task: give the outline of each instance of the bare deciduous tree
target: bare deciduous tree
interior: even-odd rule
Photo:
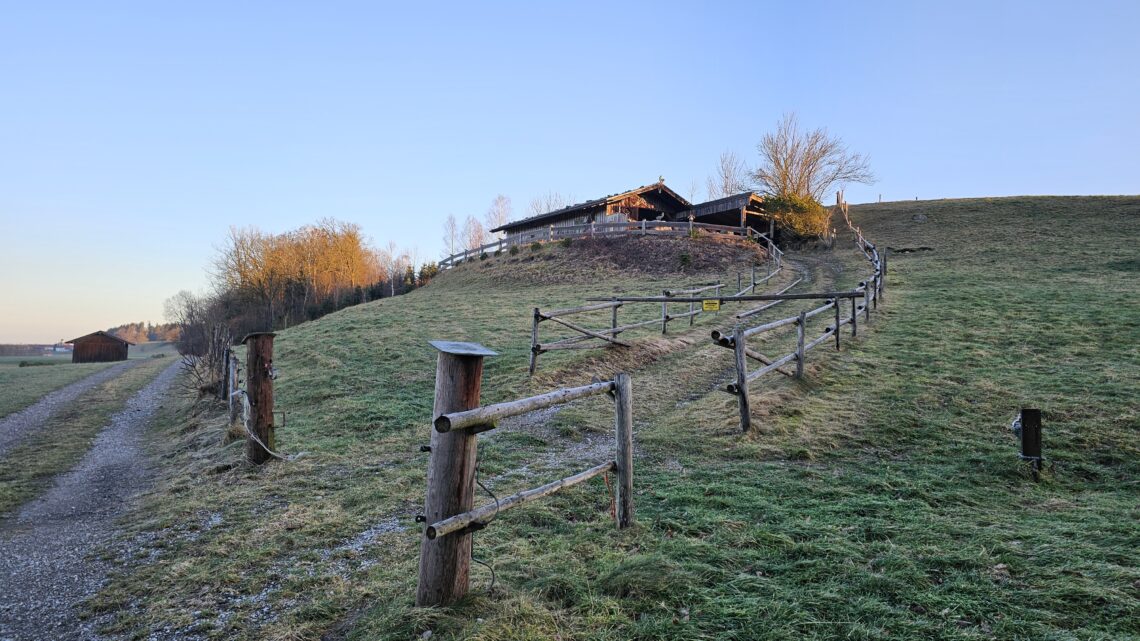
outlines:
[[[460,240],[458,224],[454,215],[450,213],[444,221],[444,233],[443,240],[445,248],[445,255],[450,256],[456,254],[459,248],[459,244]]]
[[[573,204],[573,197],[564,195],[558,192],[550,191],[545,194],[531,200],[528,209],[529,216],[535,216],[558,210]]]
[[[795,113],[785,115],[778,124],[776,131],[765,135],[758,146],[761,158],[759,167],[752,173],[755,182],[771,194],[782,196],[793,196],[820,202],[827,191],[833,186],[853,183],[872,184],[875,179],[866,157],[850,151],[839,137],[831,136],[823,127],[803,132],[799,128]]]
[[[720,155],[714,175],[708,177],[706,185],[709,199],[712,200],[741,193],[750,190],[751,177],[749,169],[743,161],[732,150],[726,150]]]
[[[506,224],[510,221],[512,213],[512,204],[510,198],[504,195],[500,194],[493,200],[489,209],[485,215],[486,229],[489,231]]]
[[[472,251],[477,250],[485,243],[486,234],[483,226],[478,220],[471,216],[468,216],[464,223],[463,234],[463,239],[465,244],[465,248]]]

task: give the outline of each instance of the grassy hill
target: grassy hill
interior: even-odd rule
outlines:
[[[919,201],[852,207],[852,217],[879,246],[892,248],[885,306],[842,352],[813,352],[804,382],[764,379],[752,395],[758,430],[744,437],[736,431],[735,399],[720,391],[730,372],[730,354],[706,338],[727,319],[703,316],[692,330],[673,322],[668,337],[643,329],[632,348],[546,354],[533,380],[525,372],[532,307],[575,306],[591,295],[650,293],[747,271],[751,256],[704,242],[642,240],[617,252],[580,244],[469,263],[406,296],[359,306],[283,332],[277,337],[278,407],[288,413],[277,444],[300,459],[255,470],[241,463],[241,444],[222,445],[227,428],[217,408],[198,403],[165,408],[165,434],[154,445],[168,463],[167,478],[133,523],[132,538],[111,552],[136,563],[93,601],[92,610],[118,632],[165,628],[201,638],[274,639],[411,639],[430,629],[436,639],[1132,638],[1140,634],[1140,547],[1136,388],[1140,376],[1137,239],[1140,235],[1140,197]],[[600,480],[504,515],[475,537],[475,555],[495,571],[476,565],[471,598],[451,609],[413,609],[419,537],[412,517],[422,510],[432,392],[435,338],[480,341],[502,354],[487,362],[483,401],[502,401],[628,369],[634,380],[637,528],[618,532],[608,516],[609,494]],[[479,476],[499,497],[604,459],[612,417],[606,402],[594,399],[481,435]],[[867,268],[842,233],[835,251],[794,256],[772,290],[804,273],[807,289],[850,286]],[[1049,469],[1036,484],[1019,461],[1007,424],[1019,406],[1042,407]],[[645,306],[622,319],[651,318],[658,310]],[[796,312],[791,305],[771,310],[766,320]]]

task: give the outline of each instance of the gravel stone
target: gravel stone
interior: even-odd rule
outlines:
[[[136,394],[99,434],[89,451],[73,469],[56,477],[53,487],[42,496],[23,506],[15,517],[0,523],[0,641],[95,640],[94,623],[79,620],[77,606],[101,587],[111,567],[108,561],[92,558],[92,552],[110,540],[115,531],[114,520],[128,508],[131,499],[153,479],[142,441],[144,431],[179,369],[176,361]],[[116,369],[118,365],[75,385],[90,384],[91,379]]]

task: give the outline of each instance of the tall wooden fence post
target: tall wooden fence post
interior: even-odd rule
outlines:
[[[617,334],[616,330],[618,326],[618,308],[621,306],[614,301],[611,313],[611,330],[615,330],[611,332],[611,338],[617,338]]]
[[[806,316],[804,311],[800,311],[797,324],[797,339],[796,358],[797,362],[796,373],[796,378],[800,379],[803,375],[805,350],[804,351],[805,341],[805,328]]]
[[[231,393],[232,382],[230,378],[230,370],[231,348],[227,346],[223,351],[222,360],[222,379],[219,391],[219,399],[227,401],[227,410],[232,406]]]
[[[273,341],[275,334],[270,332],[248,334],[242,341],[247,347],[247,364],[246,369],[247,395],[251,411],[249,427],[251,435],[247,440],[246,451],[248,459],[254,464],[260,465],[272,459],[271,450],[275,449],[275,439],[273,422],[274,414],[274,398],[273,381],[275,374],[273,367]]]
[[[852,337],[855,337],[857,334],[857,298],[853,297],[851,299],[851,305],[852,311],[851,315]]]
[[[841,315],[841,310],[840,299],[836,298],[833,302],[834,303],[835,317],[835,323],[834,327],[835,335],[835,342],[836,350],[840,352],[840,337]]]
[[[473,509],[477,434],[464,429],[441,432],[432,428],[424,516],[428,525]],[[452,604],[468,592],[471,560],[471,532],[462,532],[436,539],[428,539],[425,528],[422,538],[416,606],[432,606]],[[439,352],[436,375],[433,420],[443,414],[477,408],[479,404],[484,357],[498,354],[478,344],[442,341],[430,341]]]
[[[668,305],[667,301],[662,301],[662,334],[667,333],[668,311]],[[669,290],[662,290],[662,297],[669,297]]]
[[[738,402],[741,419],[741,428],[743,432],[748,432],[751,426],[750,403],[748,396],[748,378],[745,330],[740,326],[736,326],[733,333],[734,353],[737,375],[737,392]]]
[[[632,387],[629,375],[623,372],[615,376],[615,417],[617,496],[616,500],[617,512],[617,523],[619,528],[626,528],[632,525],[634,521],[633,482],[633,450]]]
[[[231,427],[236,422],[241,411],[241,404],[235,400],[235,393],[239,387],[239,376],[238,359],[231,351],[229,355],[229,359],[227,366],[230,373],[228,378],[230,383],[229,396],[229,418]]]

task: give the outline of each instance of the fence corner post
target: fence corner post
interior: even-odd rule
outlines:
[[[628,528],[634,523],[633,478],[633,447],[632,388],[630,376],[623,372],[615,376],[615,411],[617,496],[616,503],[618,528]]]
[[[737,373],[737,379],[736,383],[738,403],[740,414],[742,432],[747,433],[751,427],[750,402],[748,396],[748,375],[746,353],[746,340],[744,328],[738,325],[733,329],[734,357]]]
[[[275,439],[273,421],[274,416],[273,363],[273,341],[275,334],[271,332],[258,332],[247,335],[241,342],[247,346],[247,396],[250,404],[251,414],[246,448],[247,458],[254,464],[259,465],[271,460],[270,450],[275,449]]]
[[[430,454],[424,516],[428,524],[471,510],[473,506],[477,435],[469,430],[452,430],[444,433],[431,428]],[[472,549],[470,533],[456,533],[435,539],[428,539],[425,527],[421,535],[421,548],[416,603],[417,607],[452,604],[468,592]],[[429,341],[439,351],[434,394],[433,420],[443,414],[477,408],[479,404],[484,357],[498,355],[480,344],[448,341]]]

